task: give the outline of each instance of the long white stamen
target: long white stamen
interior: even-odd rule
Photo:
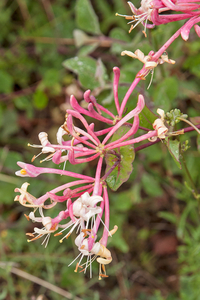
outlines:
[[[149,89],[153,80],[154,70],[155,69],[151,69],[151,78],[149,84],[147,88],[147,91]]]
[[[92,278],[92,264],[90,262],[90,278]],[[90,261],[91,259],[91,254],[90,256]]]
[[[91,255],[88,255],[86,263],[86,265],[84,273],[86,273],[86,269],[87,271],[89,256],[91,260]]]
[[[50,233],[48,234],[47,235],[41,244],[42,246],[46,241],[45,248],[46,248],[48,244],[50,237]]]
[[[64,238],[65,238],[71,234],[78,224],[79,222],[79,220],[77,220],[74,224],[73,226],[70,230],[63,238],[58,241],[61,243],[62,243]],[[71,225],[70,224],[70,226],[71,226]],[[66,227],[66,229],[67,229],[67,228]]]
[[[79,257],[82,253],[78,253],[80,254],[68,265],[68,267],[74,263]]]
[[[109,230],[103,221],[100,217],[99,215],[97,216],[101,219],[100,220],[108,232],[110,237],[111,236],[112,238],[112,236],[109,231]]]

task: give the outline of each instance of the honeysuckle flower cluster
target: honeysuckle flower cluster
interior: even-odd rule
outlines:
[[[41,148],[41,153],[48,155],[43,161],[51,159],[55,164],[59,164],[68,161],[73,165],[98,159],[95,177],[93,178],[89,176],[55,168],[36,167],[36,166],[22,162],[17,162],[21,170],[17,171],[16,175],[23,177],[35,177],[45,173],[51,173],[74,177],[74,181],[64,184],[50,191],[38,198],[36,198],[27,191],[29,183],[24,183],[21,188],[16,188],[15,191],[21,193],[14,198],[22,205],[34,209],[26,217],[34,222],[42,224],[42,228],[35,227],[33,233],[26,233],[29,237],[28,241],[31,242],[43,237],[42,244],[47,245],[51,234],[58,236],[63,235],[59,242],[62,242],[70,236],[73,231],[76,231],[77,236],[75,240],[75,244],[80,252],[79,256],[80,258],[75,269],[76,272],[79,268],[83,271],[90,267],[95,258],[100,265],[100,270],[99,274],[100,278],[106,276],[105,265],[112,261],[112,256],[110,252],[107,248],[107,240],[117,229],[117,225],[110,232],[109,225],[109,201],[107,189],[106,179],[112,170],[105,173],[103,166],[103,161],[107,153],[111,153],[117,157],[117,163],[120,159],[114,149],[139,142],[158,135],[157,130],[152,131],[138,137],[134,137],[139,128],[139,115],[145,104],[144,97],[140,94],[135,108],[125,115],[118,98],[118,86],[120,74],[120,70],[115,66],[114,71],[113,91],[116,110],[116,114],[114,114],[99,104],[89,89],[84,94],[84,101],[88,103],[87,110],[81,106],[72,94],[70,101],[72,108],[66,111],[65,121],[61,127],[57,130],[57,144],[50,143],[47,133],[43,132],[39,133],[39,139],[42,145],[31,145],[34,147]],[[66,202],[67,208],[53,218],[48,216],[48,210],[53,208],[59,202]],[[111,138],[122,125],[128,125],[129,130],[126,134],[116,140],[111,142]],[[94,123],[89,124],[84,116],[88,116],[103,123],[102,130],[96,132]],[[98,230],[101,223],[104,228],[102,237],[98,240]],[[77,128],[74,123],[77,118],[83,125]],[[85,256],[87,259],[86,263],[80,264]],[[56,194],[62,191],[62,196]],[[126,101],[126,94],[122,103]],[[65,136],[69,138],[71,140],[65,140]],[[37,156],[34,156],[32,160],[34,161]],[[39,213],[39,217],[35,215]],[[113,169],[118,165],[116,164]]]
[[[131,95],[138,83],[142,80],[160,64],[166,63],[175,64],[174,60],[168,58],[166,50],[173,41],[181,34],[184,39],[188,39],[190,28],[199,21],[199,5],[197,1],[173,0],[142,0],[140,9],[136,9],[132,3],[128,2],[133,14],[132,16],[125,16],[131,23],[136,22],[135,26],[131,25],[131,31],[138,23],[142,23],[147,28],[151,28],[157,25],[184,19],[189,19],[157,52],[151,51],[146,55],[138,49],[134,52],[124,50],[121,55],[127,55],[142,62],[143,66],[134,79],[123,99],[118,98],[118,88],[120,76],[120,71],[118,67],[114,67],[113,93],[115,106],[115,112],[110,111],[99,103],[90,90],[85,91],[83,101],[86,103],[82,106],[72,94],[70,99],[71,109],[67,109],[64,121],[56,133],[57,143],[53,144],[49,141],[47,132],[39,132],[40,145],[29,145],[42,150],[39,154],[33,157],[32,162],[41,154],[47,154],[47,157],[40,162],[51,160],[56,165],[64,164],[64,169],[40,167],[22,162],[18,162],[20,170],[16,172],[16,176],[27,177],[36,177],[42,174],[50,173],[72,177],[75,181],[68,182],[49,191],[37,199],[27,191],[29,183],[25,182],[21,187],[14,190],[19,193],[15,198],[21,205],[34,209],[25,217],[35,223],[40,223],[40,227],[35,227],[33,232],[27,233],[29,242],[42,238],[42,243],[46,247],[51,235],[60,237],[60,243],[64,242],[73,232],[77,235],[74,242],[77,247],[79,254],[71,264],[78,260],[74,271],[86,272],[89,267],[92,277],[92,263],[96,260],[99,264],[99,278],[107,277],[105,266],[112,262],[112,254],[107,247],[108,237],[113,235],[117,230],[117,225],[110,230],[110,220],[109,199],[106,179],[120,163],[122,158],[119,153],[122,146],[133,145],[146,140],[154,141],[158,139],[162,140],[173,134],[165,124],[167,114],[161,109],[156,110],[159,116],[154,122],[151,130],[139,126],[139,116],[145,105],[144,95],[140,94],[135,108],[127,113],[126,106]],[[88,163],[97,159],[96,169],[94,177],[64,170],[66,161],[74,165],[82,163]],[[48,214],[49,209],[53,210],[58,202],[66,202],[66,209],[61,211],[52,218]],[[116,160],[108,171],[104,166],[104,160],[108,154],[114,155]],[[127,127],[127,132],[116,139],[111,140],[122,126]],[[102,130],[96,130],[95,121],[102,125]],[[99,227],[103,225],[103,235],[99,236]],[[195,29],[199,36],[199,27],[195,25]],[[138,130],[139,128],[145,130],[142,135]],[[94,120],[88,124],[87,117]],[[77,126],[77,119],[81,125]],[[147,23],[149,20],[152,24]]]

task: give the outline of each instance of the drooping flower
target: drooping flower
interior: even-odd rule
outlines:
[[[157,112],[160,116],[160,118],[156,119],[153,124],[153,128],[157,131],[157,136],[161,139],[165,139],[166,135],[167,131],[168,133],[168,128],[164,125],[165,119],[165,114],[164,110],[160,109],[157,109]]]
[[[130,32],[140,23],[142,23],[144,27],[144,31],[142,32],[146,35],[146,28],[152,28],[159,25],[181,20],[188,20],[184,25],[181,30],[181,35],[184,40],[188,40],[190,30],[195,24],[195,30],[199,37],[199,28],[197,24],[200,20],[200,10],[199,12],[200,6],[199,1],[195,1],[190,0],[186,1],[178,0],[142,0],[140,8],[138,9],[130,2],[128,2],[130,8],[133,14],[132,16],[116,14],[116,15],[121,16],[130,21],[128,24],[132,24],[129,31]],[[135,23],[134,25],[131,23]],[[149,25],[148,20],[150,23]]]
[[[158,58],[154,59],[154,52],[152,51],[150,51],[148,55],[144,56],[146,55],[139,49],[137,49],[134,53],[130,51],[124,50],[121,54],[122,56],[126,55],[139,60],[140,61],[144,64],[144,66],[142,70],[140,70],[136,76],[136,78],[140,78],[145,81],[145,77],[149,74],[149,72],[154,70],[159,64],[164,64],[162,63],[166,62],[170,64],[175,64],[175,61],[171,59],[169,59],[166,50],[163,54],[162,53],[160,58]]]
[[[144,27],[144,31],[143,32],[145,35],[146,37],[146,28],[152,28],[156,25],[147,23],[149,21],[151,21],[152,23],[151,16],[153,9],[152,4],[151,6],[152,0],[142,0],[141,3],[141,7],[138,9],[134,6],[132,2],[128,1],[128,4],[133,14],[132,16],[124,15],[117,14],[115,15],[125,17],[125,19],[130,20],[128,24],[132,24],[131,25],[129,32],[129,33],[140,23],[142,23]],[[135,23],[134,25],[131,23]]]

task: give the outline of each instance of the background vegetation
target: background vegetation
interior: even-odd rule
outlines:
[[[37,150],[27,147],[27,142],[38,144],[38,133],[42,131],[48,132],[50,141],[55,141],[55,133],[64,120],[65,111],[69,106],[69,97],[73,93],[78,100],[82,100],[84,91],[89,88],[95,91],[98,101],[112,110],[113,105],[112,86],[112,69],[115,65],[121,68],[121,73],[119,94],[121,99],[141,67],[141,63],[130,58],[119,56],[123,49],[134,51],[139,48],[146,54],[151,50],[157,51],[179,27],[181,23],[160,26],[147,32],[147,39],[142,33],[141,24],[129,35],[129,27],[124,19],[115,16],[115,12],[130,14],[126,1],[120,0],[78,0],[74,1],[64,0],[0,0],[0,191],[0,299],[38,299],[63,299],[77,296],[83,299],[117,299],[158,300],[199,299],[200,273],[200,225],[198,192],[194,198],[194,190],[199,188],[200,182],[200,140],[195,132],[191,132],[181,137],[182,149],[188,139],[187,151],[181,157],[182,171],[177,165],[169,153],[165,144],[159,143],[151,147],[137,152],[133,172],[129,180],[116,192],[110,192],[111,212],[111,226],[118,223],[119,229],[109,244],[113,254],[113,263],[108,269],[109,278],[98,282],[98,267],[93,263],[93,279],[73,271],[73,266],[67,267],[77,254],[75,247],[70,239],[61,245],[56,238],[51,238],[46,250],[39,242],[27,243],[25,233],[33,230],[34,225],[27,221],[23,214],[30,211],[13,202],[15,196],[14,187],[20,187],[24,180],[15,176],[14,172],[18,169],[16,162],[21,161],[29,162]],[[168,111],[177,107],[192,118],[193,122],[199,123],[200,98],[199,94],[200,66],[200,42],[193,30],[187,43],[179,38],[169,47],[168,55],[177,62],[174,66],[161,66],[156,69],[151,87],[147,90],[150,78],[140,83],[128,102],[127,109],[135,107],[138,92],[143,93],[147,104],[155,113],[158,107]],[[30,180],[30,192],[37,197],[57,185],[66,182],[67,178],[50,175]],[[93,164],[75,166],[77,172],[94,173]],[[46,162],[43,166],[51,166],[52,162]],[[135,6],[139,6],[139,1],[134,1]],[[58,289],[52,292],[53,285]],[[20,273],[21,269],[29,274]],[[63,294],[66,289],[70,294]],[[73,168],[67,165],[67,169]]]

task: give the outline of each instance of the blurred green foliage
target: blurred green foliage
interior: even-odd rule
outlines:
[[[119,99],[122,99],[142,64],[128,57],[120,57],[121,51],[126,50],[134,51],[138,48],[146,54],[151,50],[157,51],[182,23],[164,25],[147,32],[148,38],[143,37],[140,24],[129,36],[128,31],[129,27],[124,19],[115,16],[116,12],[130,14],[128,6],[123,0],[108,1],[86,0],[71,1],[67,0],[53,1],[1,0],[0,5],[0,151],[0,252],[1,262],[7,263],[6,269],[0,269],[0,299],[36,299],[40,295],[45,295],[45,299],[62,299],[59,295],[43,287],[11,274],[9,263],[14,263],[16,267],[69,291],[73,295],[77,295],[83,299],[126,299],[171,300],[186,299],[195,300],[199,298],[200,236],[199,198],[198,191],[200,184],[200,153],[196,146],[200,144],[196,132],[188,133],[168,146],[172,156],[188,139],[190,148],[173,160],[165,144],[160,143],[138,152],[133,164],[133,171],[129,179],[116,193],[110,191],[111,213],[111,227],[117,224],[119,229],[113,239],[109,240],[115,262],[108,269],[109,278],[99,282],[97,278],[97,266],[93,265],[94,277],[90,280],[82,274],[72,272],[74,268],[67,265],[78,255],[71,239],[61,245],[56,238],[51,238],[47,248],[40,247],[40,240],[33,243],[27,243],[25,233],[32,231],[34,226],[24,218],[23,214],[28,214],[27,209],[13,202],[15,196],[14,187],[20,187],[24,180],[15,176],[14,172],[18,170],[17,161],[29,162],[36,151],[26,146],[28,142],[38,143],[37,134],[42,131],[47,131],[52,142],[57,129],[63,123],[65,111],[69,106],[69,97],[72,92],[81,101],[84,89],[93,88],[98,101],[109,109],[114,110],[112,88],[112,68],[117,65],[121,70],[119,93]],[[144,94],[147,106],[140,117],[140,125],[150,129],[158,107],[169,111],[177,107],[191,118],[199,116],[200,41],[192,31],[189,42],[183,42],[179,37],[168,49],[169,57],[177,61],[174,66],[162,65],[156,69],[151,87],[147,90],[149,78],[139,84],[127,103],[127,112],[135,107],[138,93]],[[66,182],[67,178],[50,174],[39,179],[30,179],[30,193],[38,197],[58,185]],[[71,166],[67,164],[66,168],[90,174],[94,173],[93,165],[85,165]],[[164,241],[170,234],[177,243],[169,253],[169,244]],[[55,209],[55,214],[63,207],[60,203]],[[176,164],[180,160],[182,171]],[[139,6],[139,1],[134,1],[135,6]],[[183,124],[178,124],[175,129],[179,129]],[[48,161],[45,166],[52,166]]]

